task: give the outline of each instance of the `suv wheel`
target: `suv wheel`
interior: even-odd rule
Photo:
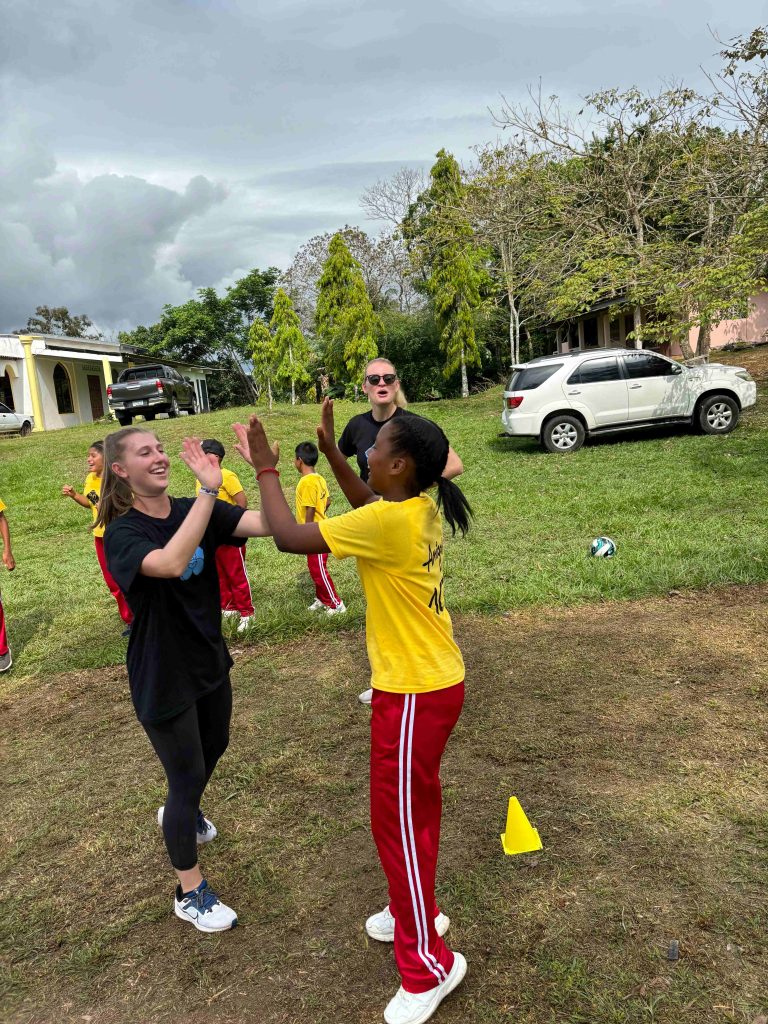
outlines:
[[[712,435],[729,433],[737,426],[740,416],[740,412],[737,402],[728,395],[712,395],[703,400],[699,408],[698,417],[699,426],[703,433]]]
[[[585,430],[579,418],[564,414],[558,414],[549,419],[541,431],[541,444],[550,453],[565,453],[578,450],[583,444],[585,439]]]
[[[198,413],[198,404],[197,397],[193,396],[191,405],[188,410],[188,415],[194,415]]]
[[[28,421],[24,421],[22,424],[19,432],[21,437],[25,437],[29,435],[32,430],[31,423]]]
[[[171,405],[168,411],[168,416],[171,418],[175,418],[179,416],[180,408],[176,397],[174,396],[172,399]]]

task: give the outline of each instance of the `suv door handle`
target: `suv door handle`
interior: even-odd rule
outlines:
[[[634,384],[629,386],[630,389],[637,389],[642,388],[642,384]]]
[[[581,391],[577,389],[578,390],[571,390],[566,393],[569,395],[577,395],[581,393]]]

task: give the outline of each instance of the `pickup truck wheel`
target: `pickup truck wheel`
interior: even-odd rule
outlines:
[[[121,413],[116,413],[117,420],[121,427],[131,425],[133,419],[132,415],[120,412]]]
[[[198,413],[198,404],[197,397],[193,396],[192,402],[188,410],[188,415],[194,415]]]
[[[168,411],[168,416],[171,418],[178,418],[180,410],[178,402],[175,396],[172,399],[171,405]]]
[[[558,414],[551,417],[546,423],[541,432],[541,444],[549,453],[566,453],[578,450],[583,445],[585,438],[585,431],[581,421],[575,417],[565,414]]]
[[[144,417],[145,421],[154,421],[156,417],[156,412],[152,411],[148,411],[144,413]]]
[[[29,435],[32,430],[31,423],[28,421],[24,421],[20,429],[20,436],[25,437]]]
[[[737,425],[740,417],[740,412],[737,402],[729,396],[724,394],[717,394],[706,397],[701,403],[698,414],[698,420],[699,426],[703,433],[713,435],[730,433]]]

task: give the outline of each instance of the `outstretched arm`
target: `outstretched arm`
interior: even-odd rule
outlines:
[[[237,450],[253,467],[256,473],[261,496],[262,515],[266,515],[269,529],[279,550],[298,554],[325,553],[330,551],[316,523],[302,524],[297,523],[284,497],[277,472],[273,471],[279,458],[275,449],[269,445],[263,426],[257,416],[251,415],[247,429],[243,424],[234,424],[233,428],[238,438]],[[240,524],[248,517],[259,513],[245,513]]]
[[[85,508],[91,509],[91,504],[86,497],[75,490],[75,488],[70,485],[64,485],[61,492],[63,496],[67,496],[71,498],[79,505]]]
[[[446,479],[450,480],[462,474],[464,470],[463,462],[456,452],[449,446],[448,456],[445,468],[442,475]]]
[[[10,532],[7,519],[4,512],[0,511],[0,537],[3,546],[2,557],[3,564],[10,571],[15,570],[15,560],[11,548]]]
[[[333,411],[333,400],[326,398],[322,402],[321,424],[317,427],[318,447],[325,456],[339,485],[353,508],[357,508],[374,500],[378,500],[378,496],[354,471],[336,444]]]

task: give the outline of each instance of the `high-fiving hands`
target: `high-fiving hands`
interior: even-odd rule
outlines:
[[[222,472],[217,456],[203,452],[199,438],[192,437],[183,439],[180,456],[183,462],[188,466],[202,486],[212,490],[219,490],[222,485]]]
[[[238,423],[233,424],[232,428],[238,439],[235,448],[242,458],[252,466],[257,474],[264,469],[275,467],[279,460],[279,446],[278,441],[270,444],[266,436],[262,421],[253,413],[249,418],[248,426]]]
[[[323,401],[321,411],[321,420],[320,424],[317,428],[318,446],[319,450],[327,457],[336,446],[333,407],[333,400],[326,397]]]

